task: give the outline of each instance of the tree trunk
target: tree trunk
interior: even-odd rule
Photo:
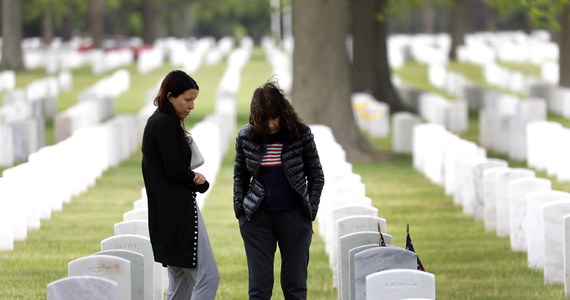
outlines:
[[[21,13],[20,0],[2,0],[2,35],[3,39],[2,48],[2,55],[0,63],[0,70],[12,70],[16,71],[25,69],[21,44],[22,40],[22,30]]]
[[[159,8],[155,1],[156,0],[143,0],[142,7],[143,29],[143,38],[144,44],[149,45],[153,45],[158,38],[159,26]]]
[[[53,40],[54,34],[54,25],[53,8],[50,4],[46,4],[46,8],[45,6],[43,13],[42,26],[42,43],[47,46],[51,44]]]
[[[374,37],[377,49],[374,61],[374,66],[377,71],[377,75],[375,81],[376,83],[373,90],[373,95],[376,99],[389,105],[391,114],[392,113],[398,112],[406,110],[400,98],[393,85],[391,68],[388,59],[388,48],[387,44],[388,34],[388,26],[387,7],[389,3],[389,0],[379,0],[377,2],[379,6],[378,12],[385,17],[384,18],[376,21],[376,33]]]
[[[91,36],[93,40],[93,47],[98,49],[102,49],[103,35],[103,4],[102,0],[89,0],[89,18],[90,30]]]
[[[423,31],[425,33],[430,34],[434,34],[436,31],[435,21],[436,16],[434,7],[430,5],[425,5],[427,6],[423,8],[421,15],[422,15]]]
[[[561,29],[559,47],[559,68],[560,72],[559,85],[565,87],[570,87],[570,3],[566,3],[564,6],[562,15],[561,16]]]
[[[377,100],[387,103],[390,107],[391,112],[406,110],[394,88],[392,82],[391,69],[388,60],[388,51],[386,42],[388,37],[388,21],[386,15],[382,20],[377,17],[379,15],[385,15],[385,9],[387,4],[387,0],[352,0],[352,26],[353,48],[352,83],[354,92],[368,92],[374,96]]]
[[[61,33],[61,37],[64,42],[68,42],[72,39],[73,35],[72,26],[73,28],[73,22],[72,18],[70,14],[66,13],[66,14],[62,16]]]
[[[449,54],[449,61],[457,61],[457,50],[459,46],[463,44],[464,35],[466,31],[466,0],[455,0],[452,5],[451,10],[450,26],[451,44]]]
[[[362,135],[355,122],[352,111],[351,98],[352,87],[349,60],[347,55],[345,41],[348,23],[348,0],[292,0],[293,32],[295,46],[293,56],[293,77],[292,100],[301,118],[308,124],[323,124],[329,126],[332,130],[336,139],[342,146],[346,152],[349,160],[367,160],[372,158],[372,148],[368,142]]]
[[[352,47],[353,51],[352,68],[352,83],[354,92],[365,92],[372,93],[376,84],[377,76],[376,64],[373,63],[378,52],[377,44],[375,39],[377,26],[376,14],[377,10],[376,4],[377,0],[351,0],[352,22]]]

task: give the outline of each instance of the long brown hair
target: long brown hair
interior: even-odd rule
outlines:
[[[182,70],[173,70],[166,75],[162,82],[158,93],[154,100],[154,105],[156,105],[160,111],[176,118],[180,123],[180,134],[186,136],[183,119],[178,116],[172,104],[169,100],[169,96],[176,98],[177,97],[190,89],[194,89],[199,90],[199,87],[195,80]]]
[[[250,111],[249,122],[252,126],[249,134],[253,141],[259,144],[269,142],[269,120],[279,117],[280,126],[280,130],[285,132],[287,140],[293,140],[299,137],[302,132],[306,127],[283,92],[275,81],[269,81],[254,91],[250,107]]]

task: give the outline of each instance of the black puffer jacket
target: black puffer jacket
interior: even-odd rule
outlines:
[[[318,209],[322,189],[324,185],[324,177],[313,135],[308,126],[297,140],[285,142],[282,149],[281,160],[288,180],[292,187],[303,198],[303,212],[311,221],[315,220]],[[244,214],[249,220],[258,208],[266,193],[265,187],[260,181],[258,177],[259,168],[266,145],[255,144],[250,138],[249,131],[252,126],[248,124],[241,129],[236,140],[236,152],[234,170],[234,210],[237,219]]]

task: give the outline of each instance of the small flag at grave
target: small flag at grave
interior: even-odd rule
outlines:
[[[385,241],[382,234],[381,229],[380,223],[378,223],[379,240],[379,244],[381,247],[385,247],[386,245]]]
[[[406,247],[405,247],[406,249],[415,253],[415,252],[411,239],[409,232],[409,224],[407,224],[407,228]],[[425,271],[425,270],[418,255],[417,258],[417,270]]]

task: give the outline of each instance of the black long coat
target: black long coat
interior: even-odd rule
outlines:
[[[185,138],[178,129],[180,125],[177,119],[157,109],[148,120],[143,133],[142,150],[143,155],[142,164],[142,170],[148,201],[149,232],[155,261],[167,265],[189,268],[196,268],[197,262],[198,224],[197,209],[195,197],[196,192],[204,193],[209,187],[208,181],[201,185],[197,185],[193,183],[194,172],[189,169],[192,154]]]

